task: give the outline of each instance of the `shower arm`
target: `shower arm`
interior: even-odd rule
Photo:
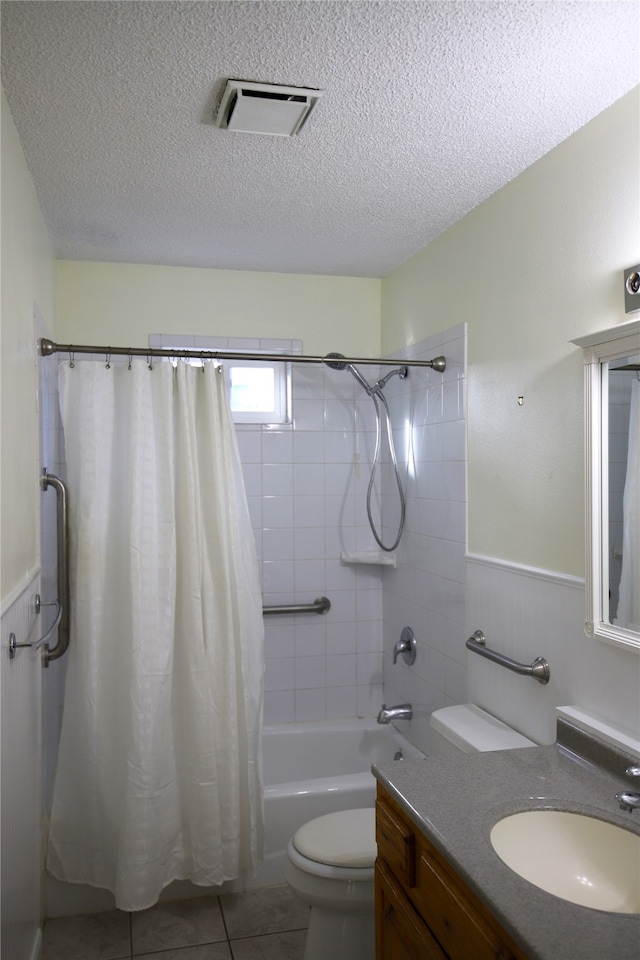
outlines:
[[[111,357],[117,356],[132,357],[137,356],[147,358],[156,357],[172,359],[263,360],[282,362],[328,364],[332,362],[331,357],[263,352],[250,352],[227,350],[198,350],[162,348],[124,347],[68,344],[59,344],[47,338],[41,338],[39,342],[41,356],[50,356],[56,353],[68,354],[71,358],[77,354],[96,354]],[[414,360],[402,358],[345,358],[341,361],[348,364],[387,366],[397,366],[400,362],[404,366],[431,368],[442,373],[446,368],[446,360],[444,356],[438,356],[431,360]]]

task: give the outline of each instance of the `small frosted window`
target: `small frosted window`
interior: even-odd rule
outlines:
[[[243,366],[230,366],[229,370],[231,386],[230,398],[232,411],[245,413],[250,412],[266,413],[270,411],[275,412],[276,407],[275,398],[275,372],[273,368],[259,368]]]
[[[240,361],[236,360],[224,362],[230,384],[230,404],[235,422],[242,423],[290,423],[290,364],[282,362],[271,362],[266,357],[264,361]]]

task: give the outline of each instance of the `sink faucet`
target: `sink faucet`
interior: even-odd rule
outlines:
[[[622,791],[615,794],[615,798],[619,803],[621,809],[631,813],[635,809],[640,807],[640,792],[630,791]],[[625,774],[631,777],[640,778],[640,766],[630,766],[625,770]]]
[[[387,724],[394,720],[405,719],[412,719],[412,708],[411,704],[405,704],[388,707],[384,703],[377,717],[377,722],[381,724]]]

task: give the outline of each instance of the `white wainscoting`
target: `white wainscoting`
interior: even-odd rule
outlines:
[[[518,675],[473,653],[468,652],[469,699],[538,743],[555,742],[556,726],[555,707],[567,705],[578,705],[635,737],[640,729],[640,656],[586,636],[584,632],[584,581],[578,578],[475,555],[467,555],[467,626],[470,634],[481,628],[487,639],[487,645],[523,663],[531,663],[536,656],[543,656],[550,664],[551,677],[548,685],[542,685],[528,677]]]
[[[40,745],[41,687],[41,657],[27,648],[18,650],[14,659],[9,660],[9,638],[13,631],[18,643],[34,640],[42,618],[35,615],[35,595],[40,592],[40,570],[28,576],[25,587],[15,593],[3,604],[0,627],[1,744],[1,772],[2,794],[1,829],[2,864],[1,869],[1,957],[13,960],[37,960],[40,941],[42,866],[41,851],[41,749]]]

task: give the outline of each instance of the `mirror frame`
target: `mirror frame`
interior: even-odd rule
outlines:
[[[608,512],[608,472],[602,469],[603,453],[607,453],[606,441],[603,437],[603,400],[607,400],[607,388],[603,387],[602,364],[640,351],[640,320],[632,320],[599,332],[570,341],[583,349],[584,364],[585,428],[585,482],[586,560],[585,588],[586,606],[585,634],[622,648],[640,653],[640,633],[617,626],[604,619],[604,577],[608,578],[608,560],[603,554],[603,518]]]

